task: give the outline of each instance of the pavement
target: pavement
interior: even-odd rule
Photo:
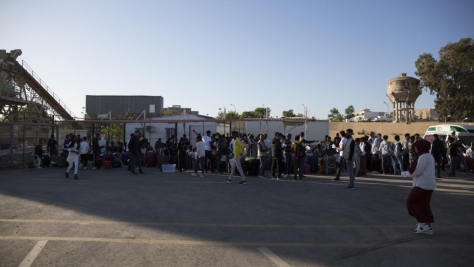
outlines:
[[[224,182],[228,175],[207,173],[203,178],[190,176],[190,172],[162,173],[156,168],[144,168],[145,174],[132,174],[124,167],[107,170],[79,170],[79,180],[65,179],[65,168],[0,170],[0,266],[253,266],[458,266],[472,266],[474,259],[474,177],[463,174],[449,179],[445,172],[432,198],[431,204],[435,219],[433,235],[414,234],[416,220],[408,215],[405,201],[411,189],[411,179],[399,176],[368,173],[365,177],[356,177],[356,190],[345,189],[348,182],[347,176],[343,173],[339,182],[332,181],[333,175],[307,175],[303,181],[277,180],[248,177],[248,185],[239,185],[240,178],[235,177],[230,185]]]

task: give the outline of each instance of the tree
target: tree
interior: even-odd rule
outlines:
[[[332,122],[341,122],[343,121],[343,117],[336,108],[334,108],[330,110],[330,114],[328,114],[328,119]]]
[[[348,119],[349,120],[353,118],[354,116],[355,118],[355,113],[354,115],[355,110],[353,106],[354,105],[352,105],[348,106],[345,110],[345,119]]]
[[[112,142],[115,137],[119,140],[123,140],[123,129],[122,124],[118,123],[109,123],[100,126],[101,132],[105,135],[105,139],[109,140],[109,136]],[[127,113],[123,115],[118,115],[117,120],[134,120],[133,116],[129,115]],[[144,128],[144,125],[142,125],[142,128]]]
[[[283,117],[295,117],[294,110],[290,109],[286,111],[283,111]]]
[[[269,119],[271,110],[270,108],[261,107],[254,109],[254,113],[257,118],[267,118],[267,115]]]
[[[238,119],[240,115],[238,115],[240,114],[234,111],[228,111],[230,112],[226,112],[225,120],[226,119]],[[224,119],[224,115],[223,112],[219,112],[216,118],[219,119]]]
[[[454,120],[461,121],[465,118],[474,118],[474,111],[472,107],[474,103],[474,40],[470,38],[464,38],[456,43],[450,43],[440,49],[439,54],[439,60],[436,60],[431,54],[425,53],[419,57],[415,63],[417,70],[415,74],[420,77],[420,87],[431,93],[429,94],[436,94],[435,107],[439,120],[444,121],[449,114]]]
[[[244,111],[240,116],[241,119],[246,118],[258,118],[254,111]]]

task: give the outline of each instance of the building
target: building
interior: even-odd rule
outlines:
[[[136,119],[139,117],[143,119],[150,117],[155,117],[163,115],[163,97],[159,96],[132,96],[104,95],[86,95],[85,117],[89,119]]]
[[[438,115],[434,107],[430,107],[432,108],[419,109],[415,110],[415,118],[418,120],[438,120]]]
[[[199,115],[199,112],[197,111],[192,111],[191,108],[182,108],[181,105],[173,105],[172,107],[164,108],[163,109],[163,113],[169,112],[172,114],[190,114]]]
[[[352,121],[359,122],[359,121],[363,121],[374,120],[380,118],[389,117],[391,118],[390,114],[386,114],[385,112],[380,112],[372,111],[368,108],[361,108],[359,112],[355,113],[355,117],[352,118]]]

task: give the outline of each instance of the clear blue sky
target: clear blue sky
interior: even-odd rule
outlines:
[[[164,97],[164,106],[180,105],[216,117],[219,108],[236,109],[241,112],[264,106],[272,109],[271,115],[281,117],[283,110],[293,109],[297,113],[303,113],[303,104],[308,108],[309,115],[325,120],[330,109],[336,107],[342,113],[351,104],[357,109],[368,108],[374,111],[386,111],[386,82],[404,72],[415,78],[414,61],[425,52],[438,56],[440,47],[465,37],[474,37],[474,0],[431,1],[288,1],[284,0],[262,1],[257,0],[209,1],[201,0],[137,1],[3,0],[0,4],[0,22],[1,28],[0,49],[22,49],[23,53],[17,60],[25,60],[76,115],[80,117],[85,101],[85,95],[159,95]],[[434,97],[423,91],[416,104],[416,108],[432,107]]]

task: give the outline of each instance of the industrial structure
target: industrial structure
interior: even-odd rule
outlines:
[[[16,60],[22,53],[21,49],[11,50],[9,54],[4,50],[0,50],[0,121],[17,122],[50,123],[53,118],[57,120],[74,120],[75,116],[71,111],[31,68],[22,60],[21,64]]]
[[[387,82],[387,96],[390,100],[393,106],[393,122],[400,122],[404,121],[408,124],[412,122],[415,118],[414,114],[415,106],[415,102],[419,95],[421,95],[420,82],[418,79],[412,77],[406,76],[406,73],[401,73],[400,76],[392,79]]]

